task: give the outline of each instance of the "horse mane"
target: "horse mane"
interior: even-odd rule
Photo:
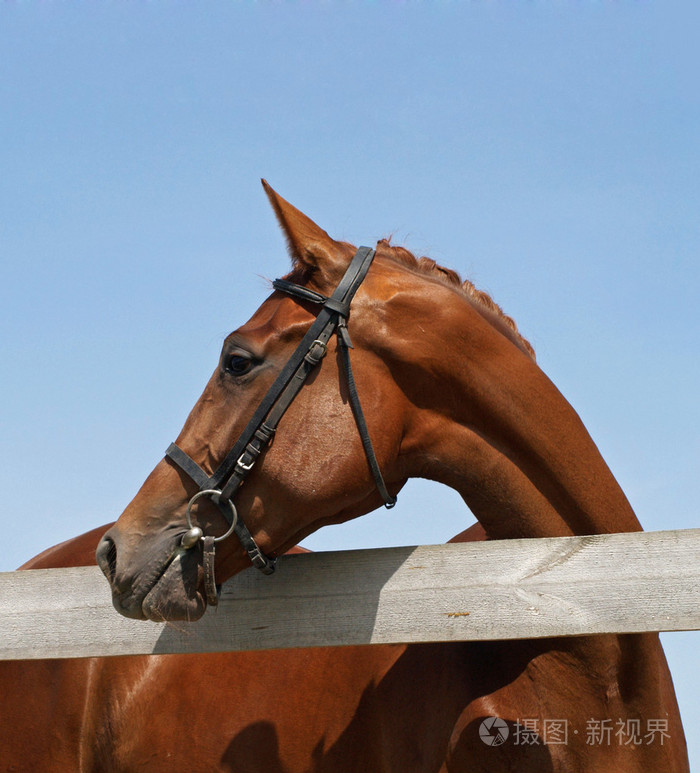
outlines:
[[[405,248],[397,245],[391,245],[390,238],[380,240],[377,245],[377,253],[394,259],[411,269],[436,279],[446,285],[458,288],[486,318],[500,328],[502,332],[535,360],[535,352],[530,342],[521,335],[515,322],[511,317],[504,313],[501,307],[485,291],[477,289],[471,281],[462,279],[456,271],[441,266],[434,260],[425,256],[418,258],[411,252]]]

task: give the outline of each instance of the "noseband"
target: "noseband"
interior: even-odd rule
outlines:
[[[340,282],[331,296],[326,296],[283,279],[272,282],[275,289],[303,301],[320,305],[320,310],[315,320],[271,386],[240,436],[213,475],[209,476],[192,458],[172,442],[164,454],[197,484],[201,490],[189,501],[187,512],[188,531],[182,537],[181,546],[186,549],[194,548],[201,539],[203,543],[205,583],[209,604],[217,604],[217,593],[214,578],[214,545],[235,533],[254,566],[266,574],[274,573],[276,560],[262,552],[237,512],[233,499],[263,451],[271,442],[280,420],[310,375],[326,354],[328,341],[336,333],[348,387],[349,399],[372,476],[387,508],[394,507],[397,499],[388,492],[375,455],[357,392],[351,367],[349,349],[353,347],[347,328],[351,301],[367,273],[376,251],[362,246],[357,251]],[[218,537],[204,536],[202,529],[192,524],[191,511],[195,502],[204,496],[211,499],[229,524],[228,532]]]

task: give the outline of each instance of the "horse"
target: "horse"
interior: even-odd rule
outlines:
[[[479,522],[458,540],[504,539],[640,531],[639,521],[577,414],[537,365],[531,346],[492,299],[453,272],[382,239],[373,251],[336,240],[262,181],[287,242],[293,266],[247,323],[226,338],[216,369],[178,436],[116,523],[48,551],[25,568],[86,562],[92,548],[112,590],[115,609],[132,618],[172,621],[199,619],[217,599],[217,585],[242,570],[272,572],[275,559],[320,527],[358,517],[384,503],[391,507],[407,479],[421,476],[450,486],[460,494]],[[688,771],[687,751],[672,681],[657,633],[508,641],[397,645],[8,663],[0,668],[4,712],[0,730],[0,750],[6,770],[107,771],[314,771],[441,772]]]

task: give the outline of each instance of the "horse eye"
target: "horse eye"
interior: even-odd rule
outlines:
[[[232,354],[227,360],[225,366],[225,371],[233,375],[242,375],[248,372],[252,368],[253,362],[250,358],[237,354]]]

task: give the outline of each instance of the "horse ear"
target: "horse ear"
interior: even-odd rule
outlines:
[[[262,184],[286,238],[289,252],[295,268],[308,268],[326,274],[330,278],[339,271],[344,271],[352,254],[352,247],[344,242],[336,242],[321,228],[309,218],[276,193],[263,178]]]

